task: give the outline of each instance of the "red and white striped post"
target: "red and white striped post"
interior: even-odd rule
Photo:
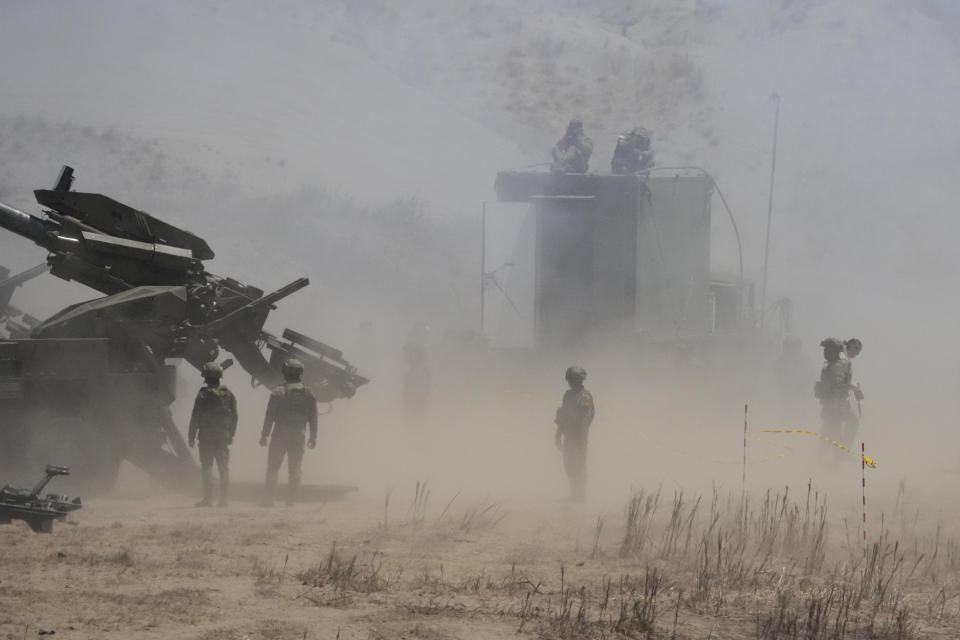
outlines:
[[[742,478],[742,493],[745,499],[746,466],[747,464],[747,439],[748,419],[747,415],[748,413],[748,405],[744,404],[744,418],[743,441],[743,455]]]
[[[865,446],[864,442],[861,442],[861,468],[862,490],[862,507],[863,511],[862,516],[864,555],[864,570],[866,570],[866,565],[868,554],[867,529],[866,501],[865,486],[865,469],[866,463],[865,450]]]

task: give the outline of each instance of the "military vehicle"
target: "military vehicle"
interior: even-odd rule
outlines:
[[[756,332],[757,314],[753,307],[753,285],[740,274],[712,274],[710,270],[711,248],[711,201],[717,187],[711,175],[697,168],[657,169],[635,175],[573,174],[526,171],[501,171],[494,182],[498,201],[484,203],[481,299],[481,325],[492,347],[523,349],[575,349],[604,336],[613,336],[621,347],[628,341],[666,345],[706,343],[709,349],[726,342],[746,342]]]
[[[70,306],[41,322],[19,321],[6,339],[0,336],[0,469],[16,474],[43,459],[57,459],[74,467],[73,485],[95,490],[112,486],[122,460],[128,460],[168,486],[180,487],[195,480],[193,459],[169,409],[175,398],[175,362],[180,359],[199,369],[225,349],[251,377],[251,384],[272,387],[282,381],[280,366],[287,357],[298,357],[305,365],[304,381],[312,387],[321,403],[354,396],[357,387],[368,383],[337,349],[289,329],[279,337],[264,330],[265,319],[278,301],[308,285],[308,278],[300,278],[271,293],[207,271],[202,263],[215,255],[204,239],[101,194],[72,191],[73,169],[64,167],[54,187],[33,192],[45,215],[38,217],[0,203],[0,226],[46,249],[48,268],[55,277],[84,284],[104,296]]]
[[[62,466],[46,465],[45,476],[33,489],[24,489],[7,485],[0,489],[0,524],[10,524],[13,519],[24,520],[34,532],[51,534],[54,520],[64,517],[70,512],[81,508],[82,504],[80,497],[70,499],[67,495],[49,493],[45,495],[40,494],[51,479],[59,475],[70,475],[70,468]]]
[[[10,304],[12,296],[18,288],[28,281],[46,272],[48,266],[44,263],[17,274],[11,275],[9,270],[0,264],[0,337],[27,337],[31,329],[40,321]]]

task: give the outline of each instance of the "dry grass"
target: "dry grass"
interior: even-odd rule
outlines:
[[[444,580],[442,564],[439,576],[424,574],[416,587],[430,590],[430,598],[402,605],[414,614],[459,616],[486,613],[517,620],[517,631],[534,633],[543,638],[697,638],[694,628],[738,629],[736,637],[766,639],[841,640],[846,637],[903,640],[926,637],[920,629],[933,623],[950,623],[957,618],[946,603],[958,596],[953,571],[958,561],[956,543],[942,541],[940,535],[913,540],[909,553],[886,532],[863,555],[863,548],[831,540],[826,497],[809,484],[801,502],[793,501],[787,488],[781,493],[766,491],[757,501],[747,495],[688,499],[681,490],[674,493],[669,510],[662,510],[662,493],[637,493],[624,508],[623,534],[616,559],[603,559],[604,517],[596,518],[589,557],[602,572],[640,564],[641,574],[623,572],[618,577],[571,581],[568,569],[561,565],[557,582],[534,571],[511,566],[509,574],[497,579],[486,573],[457,581]],[[481,606],[472,608],[455,595],[480,597]],[[467,510],[475,518],[479,511]]]
[[[462,531],[469,533],[470,532],[489,531],[496,529],[500,524],[509,514],[503,511],[499,503],[493,502],[486,502],[476,504],[467,508],[464,512],[459,526]]]
[[[339,592],[347,592],[370,593],[386,589],[389,584],[383,572],[383,555],[379,552],[373,552],[367,559],[361,559],[355,554],[348,558],[337,553],[336,544],[334,541],[326,559],[297,573],[296,577],[301,583],[314,589],[321,589],[329,586]]]
[[[74,627],[77,637],[106,637],[115,632],[149,628],[175,635],[189,625],[195,638],[300,637],[336,637],[335,623],[383,637],[466,637],[466,629],[489,627],[538,638],[758,639],[825,640],[953,638],[960,623],[960,545],[941,528],[924,529],[913,515],[898,514],[864,553],[859,531],[845,529],[843,518],[831,517],[826,498],[811,486],[797,499],[787,490],[754,496],[710,494],[700,497],[676,490],[667,500],[661,491],[639,493],[626,502],[620,517],[567,508],[546,508],[509,519],[498,501],[481,500],[456,508],[456,495],[429,512],[427,483],[416,483],[408,512],[384,527],[378,512],[384,503],[339,507],[357,512],[352,525],[343,524],[342,514],[327,519],[308,509],[268,512],[215,514],[220,521],[161,523],[129,521],[115,528],[113,515],[100,526],[82,526],[63,532],[52,550],[43,543],[51,538],[25,538],[14,529],[0,530],[5,544],[0,552],[0,637],[22,637],[24,624],[37,626],[60,615],[61,627]],[[219,619],[225,609],[240,617],[225,624]],[[260,621],[289,620],[279,627]],[[248,544],[269,535],[269,543]]]

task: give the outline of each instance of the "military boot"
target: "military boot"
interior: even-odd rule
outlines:
[[[207,468],[201,470],[203,490],[203,499],[195,504],[196,507],[210,507],[213,503],[212,497],[213,493],[213,482],[211,470]]]

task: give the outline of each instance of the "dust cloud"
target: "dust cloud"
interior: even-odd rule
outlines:
[[[956,244],[960,229],[952,189],[960,159],[960,131],[950,105],[960,104],[960,8],[948,1],[735,0],[411,2],[148,3],[116,0],[85,3],[5,3],[0,27],[0,200],[36,214],[30,190],[49,186],[64,162],[77,168],[77,189],[102,192],[204,237],[218,254],[207,269],[270,290],[305,274],[313,284],[272,312],[267,329],[294,328],[338,347],[373,382],[321,418],[319,446],[306,457],[305,482],[354,484],[371,497],[427,479],[436,491],[551,503],[567,494],[560,458],[552,446],[554,412],[564,389],[563,368],[575,362],[585,366],[597,406],[589,459],[591,504],[617,509],[639,488],[740,490],[744,403],[752,428],[820,428],[811,386],[819,374],[821,338],[858,336],[866,346],[853,369],[866,394],[860,435],[879,464],[870,481],[883,502],[905,489],[917,505],[932,505],[955,485],[960,460],[955,436],[960,378]],[[618,132],[640,124],[651,129],[659,167],[700,166],[716,178],[730,204],[743,240],[745,275],[761,288],[775,102],[780,97],[778,151],[773,205],[765,336],[749,349],[753,357],[721,359],[690,368],[675,360],[634,355],[614,341],[563,353],[492,353],[463,338],[479,328],[480,205],[492,199],[496,171],[541,165],[570,117],[580,117],[596,145],[590,169],[605,172]],[[817,442],[804,436],[758,435],[749,439],[747,484],[753,490],[815,483],[835,496],[840,514],[857,512],[860,469],[850,454],[844,471],[820,463]],[[260,481],[265,457],[257,442],[267,393],[234,369],[225,378],[241,399],[241,426],[233,454],[235,478]],[[416,321],[426,321],[431,378],[426,414],[412,427],[402,411],[403,345]],[[792,299],[807,374],[785,397],[772,373],[779,347],[775,303]],[[14,303],[40,317],[91,293],[45,275],[17,292]],[[711,269],[736,272],[738,249],[725,211],[713,198]],[[0,234],[0,264],[24,269],[44,259],[37,248],[6,232]],[[185,425],[200,374],[182,366],[175,415]],[[123,470],[130,483],[144,482],[133,469]]]

